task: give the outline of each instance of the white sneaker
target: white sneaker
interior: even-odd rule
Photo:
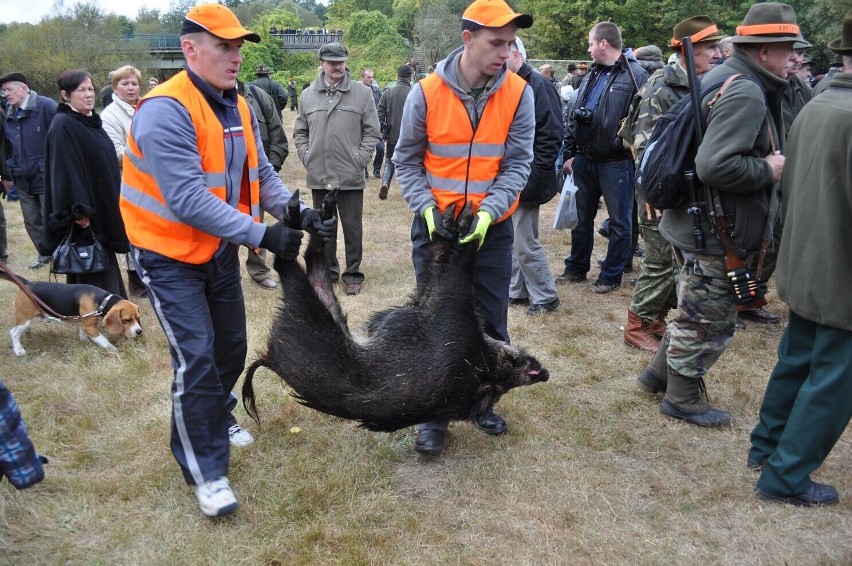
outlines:
[[[212,517],[224,515],[236,511],[238,507],[238,503],[226,477],[223,476],[215,480],[208,481],[200,485],[195,485],[195,490],[202,512],[206,515]]]
[[[230,445],[237,447],[242,447],[251,444],[254,440],[250,433],[245,430],[237,424],[234,424],[228,430]]]

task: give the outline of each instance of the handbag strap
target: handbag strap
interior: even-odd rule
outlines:
[[[60,320],[77,320],[94,316],[100,316],[107,303],[114,295],[110,294],[101,303],[96,311],[82,315],[74,315],[70,316],[57,313],[37,296],[22,279],[12,272],[6,263],[0,260],[0,268],[8,277],[8,279],[17,285],[25,295],[29,298],[38,306],[40,311],[48,318]]]

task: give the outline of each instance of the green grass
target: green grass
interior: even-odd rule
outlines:
[[[0,483],[0,563],[7,564],[568,564],[852,564],[852,442],[847,432],[814,478],[837,486],[842,502],[834,508],[807,510],[759,502],[751,494],[757,476],[745,467],[745,454],[783,327],[749,325],[711,371],[707,382],[713,402],[734,414],[733,428],[716,431],[700,430],[661,416],[657,400],[640,394],[633,381],[649,357],[622,344],[630,287],[600,297],[589,289],[591,282],[559,288],[562,305],[556,313],[532,319],[513,307],[509,322],[513,341],[535,353],[552,372],[550,382],[510,392],[497,407],[510,423],[510,433],[498,439],[483,435],[468,423],[453,423],[445,456],[430,461],[414,454],[411,428],[391,434],[369,433],[347,422],[306,409],[294,401],[279,378],[265,371],[254,381],[263,424],[258,428],[239,407],[236,417],[257,439],[252,446],[233,450],[229,475],[242,507],[235,515],[213,520],[203,517],[169,450],[171,366],[165,341],[148,303],[142,304],[145,333],[139,341],[115,340],[121,356],[109,356],[92,343],[79,342],[75,324],[38,322],[23,340],[29,355],[15,358],[8,342],[0,343],[1,377],[17,397],[37,448],[52,459],[44,483],[19,493],[6,482]],[[340,298],[353,329],[363,323],[371,312],[403,302],[414,286],[409,239],[410,217],[394,184],[388,201],[377,200],[378,180],[370,179],[365,197],[365,286],[360,296]],[[249,361],[263,348],[280,295],[258,288],[244,275],[249,332]],[[26,277],[45,278],[48,274],[25,269],[35,253],[24,232],[19,205],[7,204],[12,269]],[[549,229],[555,202],[542,209],[542,235],[553,272],[560,273],[570,235]],[[0,286],[0,327],[10,329],[15,286],[3,282]],[[292,187],[304,186],[304,171],[293,155],[282,173]],[[786,317],[785,307],[772,295],[769,309]],[[596,240],[596,255],[604,253],[604,241]],[[289,131],[294,113],[284,113]]]

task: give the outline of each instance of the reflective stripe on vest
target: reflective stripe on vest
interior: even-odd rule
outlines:
[[[475,132],[466,107],[456,94],[437,74],[433,73],[420,81],[426,104],[426,120],[427,144],[424,159],[424,165],[432,192],[440,212],[455,204],[459,213],[467,201],[473,201],[475,212],[498,176],[505,151],[505,143],[526,85],[525,81],[512,73],[508,73],[501,87],[489,95]],[[517,198],[508,211],[496,221],[507,219],[519,204]]]
[[[210,260],[220,245],[220,238],[197,229],[179,220],[168,207],[148,165],[130,130],[124,152],[120,207],[129,240],[134,245],[186,263],[201,264]],[[167,96],[174,99],[188,110],[195,129],[205,185],[212,194],[226,202],[228,181],[225,145],[225,129],[204,96],[192,83],[185,71],[157,87],[153,97]],[[251,113],[243,97],[238,97],[237,104],[242,124],[241,131],[233,127],[228,135],[242,136],[246,143],[248,174],[241,181],[238,210],[253,217],[258,223],[260,217],[259,178],[257,150],[251,124]],[[140,102],[140,107],[151,98],[147,97]]]

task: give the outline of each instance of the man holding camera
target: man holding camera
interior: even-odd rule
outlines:
[[[589,269],[594,240],[594,224],[599,198],[603,196],[610,217],[610,235],[606,257],[593,290],[599,294],[609,293],[620,286],[623,271],[632,254],[633,161],[617,135],[621,121],[627,114],[632,97],[647,78],[647,74],[633,57],[628,61],[622,54],[621,31],[612,22],[602,22],[595,25],[589,33],[588,50],[594,62],[588,78],[582,82],[568,121],[565,140],[564,171],[573,175],[578,189],[577,195],[578,225],[572,231],[571,253],[565,261],[565,272],[555,280],[558,284],[585,282]]]

